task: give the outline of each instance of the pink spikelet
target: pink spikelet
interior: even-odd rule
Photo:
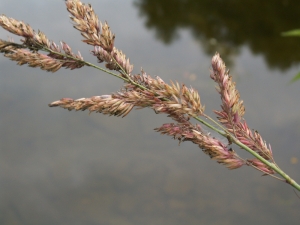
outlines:
[[[272,152],[267,146],[265,142],[257,131],[253,133],[248,127],[247,123],[243,117],[245,110],[242,99],[240,101],[240,95],[236,87],[235,82],[232,81],[232,77],[229,76],[229,72],[226,68],[224,63],[220,57],[218,53],[212,58],[212,68],[210,76],[218,85],[217,88],[222,100],[221,111],[214,111],[216,114],[219,121],[226,127],[229,132],[241,142],[258,153],[260,155],[266,159],[269,160],[269,159],[273,160]]]

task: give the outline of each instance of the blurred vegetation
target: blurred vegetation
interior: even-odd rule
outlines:
[[[295,29],[297,30],[292,30],[285,32],[282,33],[282,36],[284,36],[288,37],[293,36],[300,37],[300,29]],[[295,75],[291,81],[291,83],[292,83],[300,79],[300,73],[299,73]]]
[[[299,45],[299,40],[295,39],[285,39],[280,35],[283,31],[292,29],[299,26],[300,22],[297,18],[299,17],[300,1],[284,0],[266,0],[262,1],[256,0],[153,0],[135,0],[135,5],[139,10],[141,16],[145,18],[145,25],[150,29],[154,29],[156,33],[157,38],[167,44],[169,44],[177,38],[179,29],[189,29],[197,41],[203,46],[205,53],[210,56],[217,51],[221,53],[223,58],[227,57],[230,58],[237,55],[241,47],[247,46],[253,54],[261,55],[265,60],[269,68],[284,70],[300,62],[300,52],[294,47]]]

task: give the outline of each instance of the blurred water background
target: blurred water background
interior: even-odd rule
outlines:
[[[90,115],[86,112],[71,112],[56,108],[49,108],[47,104],[63,97],[79,98],[112,93],[121,87],[122,81],[91,68],[84,68],[72,71],[63,69],[53,74],[24,66],[20,67],[1,55],[0,63],[0,225],[46,225],[51,224],[84,225],[129,225],[235,224],[270,224],[275,225],[299,223],[300,202],[290,186],[269,177],[262,176],[259,172],[247,167],[231,171],[211,160],[196,146],[190,143],[180,144],[169,137],[160,135],[152,130],[171,120],[162,115],[157,115],[148,109],[132,111],[126,118],[110,117],[95,113]],[[166,81],[175,80],[192,86],[198,90],[206,107],[206,113],[213,116],[212,109],[219,109],[220,101],[213,82],[209,77],[210,61],[216,51],[220,52],[236,83],[246,107],[245,117],[250,127],[259,131],[265,140],[272,145],[276,161],[291,177],[300,182],[299,166],[300,152],[300,82],[289,84],[294,75],[300,71],[300,38],[282,38],[279,33],[300,27],[300,1],[276,0],[257,1],[249,0],[239,1],[185,0],[137,0],[127,1],[105,0],[89,0],[102,22],[107,20],[116,37],[115,45],[127,55],[135,67],[134,72],[139,73],[141,67],[152,76],[158,75]],[[67,42],[76,53],[79,49],[85,60],[96,63],[97,59],[88,52],[93,48],[84,44],[78,31],[73,28],[63,1],[13,0],[0,0],[0,13],[28,23],[36,30],[41,29],[51,40]],[[20,39],[0,28],[1,40],[12,36],[16,42]],[[241,152],[244,157],[251,157]]]

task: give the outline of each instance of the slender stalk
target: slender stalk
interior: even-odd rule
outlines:
[[[231,141],[240,147],[248,152],[263,163],[271,168],[284,178],[285,182],[289,184],[299,191],[300,191],[300,185],[292,179],[283,171],[275,164],[268,161],[261,156],[253,150],[247,146],[242,143],[233,136],[227,132],[223,130],[217,128],[208,123],[204,120],[198,117],[193,117],[194,119],[203,124],[207,127],[213,130],[223,136],[227,138],[230,137]],[[133,79],[129,79],[129,82],[136,86],[141,87],[141,85],[135,82],[131,80]],[[207,116],[206,117],[219,126],[221,125],[219,124],[211,118]],[[144,90],[148,90],[148,89],[142,86]],[[121,71],[125,73],[124,69]],[[127,75],[126,73],[127,77],[129,77],[128,73]]]
[[[114,76],[125,81],[125,82],[129,82],[129,80],[117,74],[105,69],[101,67],[99,67],[89,62],[75,58],[75,57],[58,52],[54,51],[53,50],[48,48],[44,46],[40,46],[43,48],[41,50],[62,56],[69,58],[73,60],[77,61],[86,65],[102,71],[106,73]]]
[[[270,162],[251,149],[247,146],[242,143],[233,136],[227,132],[223,130],[217,128],[212,125],[204,120],[198,117],[193,117],[194,119],[203,124],[207,127],[213,130],[223,136],[227,138],[229,134],[231,141],[240,147],[248,152],[263,163],[271,168],[284,178],[285,182],[289,184],[299,191],[300,191],[300,185],[292,179],[283,171],[275,164]],[[67,56],[61,53],[55,52],[50,49],[46,48],[44,48],[45,50],[50,52],[53,53],[65,56],[83,63],[88,66],[95,68],[112,75],[125,81],[125,82],[129,82],[134,85],[144,90],[150,90],[143,86],[139,84],[138,84],[131,79],[129,74],[126,74],[126,72],[122,69],[122,72],[126,75],[127,79],[121,76],[104,69],[93,64],[85,61],[83,61],[71,56]],[[207,116],[206,117],[216,124],[219,125],[218,123],[211,118]],[[118,64],[116,60],[115,61],[121,69],[122,67]],[[163,100],[167,100],[169,99],[165,99]]]
[[[275,171],[284,178],[285,182],[289,184],[299,191],[300,191],[300,186],[297,182],[292,179],[283,171],[275,164],[268,161],[247,146],[242,143],[234,137],[233,136],[229,134],[232,142],[234,143],[251,154],[256,158],[258,159],[266,165],[273,169]],[[223,130],[218,129],[205,121],[202,119],[198,117],[194,117],[194,119],[195,119],[206,126],[223,136],[226,137],[227,137],[228,133],[223,131]]]
[[[213,130],[223,136],[227,138],[229,134],[231,141],[240,147],[248,152],[263,163],[271,168],[284,178],[285,182],[289,184],[299,191],[300,191],[300,185],[292,179],[283,171],[275,164],[268,161],[247,146],[242,143],[230,134],[227,132],[223,130],[217,128],[212,125],[204,120],[198,117],[193,117],[194,119],[203,124],[207,127]],[[135,82],[130,79],[131,80],[125,81],[131,83],[136,86],[141,87],[141,85]],[[93,68],[99,68],[90,63],[85,64],[87,65],[95,67]],[[209,119],[214,122],[214,123],[219,125],[219,124],[209,117],[206,117]],[[149,90],[146,87],[142,86],[144,91],[145,90]],[[122,72],[126,73],[125,72],[124,69]],[[128,73],[126,77],[129,77]],[[105,69],[104,72],[106,71]]]
[[[274,163],[272,163],[265,159],[256,152],[241,142],[228,132],[219,124],[211,118],[205,115],[203,116],[208,119],[221,128],[219,129],[197,116],[191,116],[196,120],[212,130],[225,137],[230,139],[230,141],[234,143],[240,147],[248,152],[263,163],[271,168],[275,171],[282,177],[284,178],[285,182],[289,184],[299,191],[300,191],[300,185],[295,181],[291,178]],[[94,65],[94,64],[63,53],[55,51],[49,48],[36,43],[40,47],[35,50],[40,50],[44,51],[61,56],[74,60],[87,66],[89,66],[102,71],[106,73],[116,77],[128,83],[130,83],[140,88],[140,89],[149,91],[158,96],[158,94],[142,85],[137,83],[131,79],[130,75],[125,72],[125,71],[113,57],[113,59],[117,65],[121,68],[121,72],[125,77],[98,66]],[[12,42],[9,44],[18,48],[26,48],[27,46],[21,44],[17,44]],[[161,99],[165,101],[170,101],[166,97]]]
[[[270,167],[285,179],[285,182],[291,185],[299,191],[300,191],[300,186],[297,182],[292,179],[283,171],[275,164],[268,161],[261,156],[257,153],[251,149],[250,148],[239,141],[237,139],[233,138],[233,142],[251,154],[265,164]]]

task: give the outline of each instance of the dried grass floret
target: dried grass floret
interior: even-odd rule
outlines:
[[[30,26],[30,25],[18,20],[1,15],[0,18],[0,26],[1,26],[8,31],[14,34],[24,37],[26,39],[22,39],[23,44],[17,44],[12,41],[8,41],[0,40],[0,52],[5,53],[4,55],[12,60],[17,61],[18,65],[22,65],[27,64],[31,67],[39,67],[43,70],[54,72],[58,70],[62,67],[73,69],[80,68],[85,65],[83,61],[83,58],[80,53],[76,54],[73,53],[71,48],[64,42],[61,42],[61,47],[50,41],[42,31],[35,32]],[[37,52],[40,50],[48,51],[48,54],[44,54]]]
[[[103,25],[100,21],[99,23],[98,17],[95,13],[91,5],[89,4],[84,4],[77,0],[67,0],[66,3],[67,9],[71,14],[70,18],[74,23],[74,28],[80,31],[82,36],[86,39],[82,41],[90,45],[97,46],[101,47],[108,52],[112,51],[114,47],[114,43],[115,35],[111,31],[106,21]]]

